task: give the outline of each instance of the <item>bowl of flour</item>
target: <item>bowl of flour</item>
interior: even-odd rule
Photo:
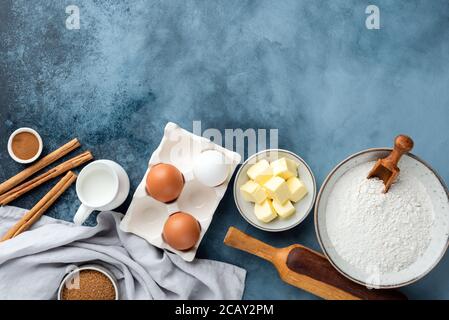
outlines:
[[[444,254],[448,245],[449,229],[449,201],[447,188],[442,180],[428,164],[412,154],[404,155],[399,163],[400,173],[399,178],[387,193],[383,193],[383,182],[377,179],[366,179],[367,175],[377,159],[387,156],[392,149],[370,149],[358,153],[344,160],[329,174],[320,190],[315,208],[315,227],[319,242],[325,254],[337,270],[353,281],[375,288],[392,288],[404,286],[420,279],[436,265]]]

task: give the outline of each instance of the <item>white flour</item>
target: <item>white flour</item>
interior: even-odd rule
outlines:
[[[376,179],[365,179],[374,162],[370,162],[358,166],[344,174],[336,183],[330,195],[326,209],[327,215],[327,228],[330,239],[339,255],[350,264],[370,274],[377,272],[382,274],[399,271],[406,268],[418,259],[424,252],[430,243],[431,229],[433,221],[433,208],[429,197],[424,187],[419,181],[404,170],[400,173],[399,178],[386,195],[382,191],[384,186],[382,181]]]

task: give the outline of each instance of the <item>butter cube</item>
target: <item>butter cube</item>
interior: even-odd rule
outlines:
[[[293,214],[296,210],[295,208],[289,200],[288,200],[283,204],[279,203],[277,200],[273,200],[272,205],[276,212],[280,217],[284,219],[287,218]]]
[[[264,159],[259,161],[248,169],[247,174],[249,178],[262,185],[272,177],[272,170],[269,163],[266,159]]]
[[[282,178],[286,180],[292,177],[296,177],[297,175],[297,170],[298,164],[292,160],[290,159],[285,158],[281,158],[277,160],[276,160],[271,163],[271,167],[273,172],[273,175],[282,177]]]
[[[267,223],[271,221],[277,217],[277,215],[272,206],[271,200],[267,199],[260,204],[257,204],[256,202],[254,210],[257,219],[265,223]]]
[[[243,197],[246,201],[257,203],[262,203],[267,197],[266,191],[257,183],[251,180],[249,180],[239,188]]]
[[[290,192],[287,184],[285,180],[280,177],[276,176],[275,176],[268,180],[263,186],[267,192],[269,197],[276,200],[282,204],[289,200],[290,196]]]
[[[305,185],[302,181],[295,177],[291,177],[293,178],[288,179],[286,183],[287,183],[290,194],[291,194],[289,199],[294,202],[297,202],[303,198],[304,198],[308,191]]]

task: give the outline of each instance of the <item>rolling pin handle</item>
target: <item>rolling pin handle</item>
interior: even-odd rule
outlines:
[[[225,237],[224,242],[227,245],[235,248],[255,255],[268,261],[273,262],[276,253],[276,249],[273,247],[256,239],[251,237],[234,227],[230,227]]]

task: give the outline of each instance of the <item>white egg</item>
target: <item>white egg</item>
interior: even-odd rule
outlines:
[[[206,150],[199,155],[195,160],[193,171],[196,178],[203,184],[210,187],[214,187],[219,185],[226,181],[228,177],[229,173],[229,164],[226,163],[226,159],[224,155],[220,152],[215,150]]]

